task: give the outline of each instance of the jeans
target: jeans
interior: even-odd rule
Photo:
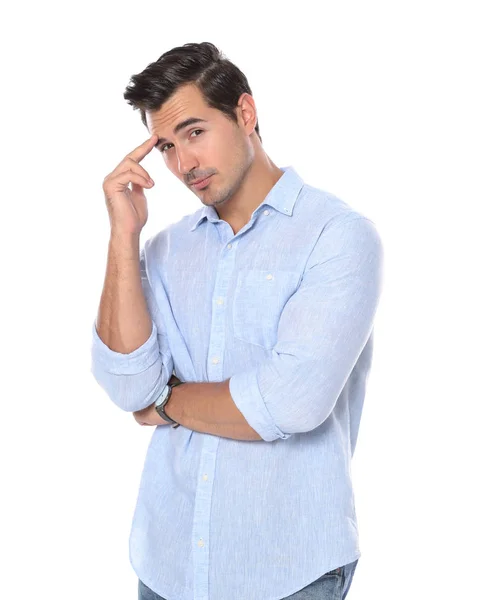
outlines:
[[[345,566],[340,567],[325,574],[305,587],[291,595],[287,596],[282,600],[345,600],[349,590],[351,582],[358,560]],[[138,578],[138,600],[166,600],[157,594],[148,587]]]

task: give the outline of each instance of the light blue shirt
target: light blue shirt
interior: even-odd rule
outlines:
[[[278,600],[298,591],[334,568],[347,565],[348,586],[360,552],[351,467],[372,358],[373,323],[382,287],[383,247],[374,222],[332,194],[306,184],[290,165],[238,233],[208,205],[149,237],[140,253],[142,284],[153,324],[149,340],[129,354],[117,353],[101,342],[93,322],[92,374],[118,408],[132,412],[151,405],[174,373],[183,382],[218,382],[230,379],[230,392],[235,404],[262,440],[241,441],[165,425],[154,428],[146,456],[129,541],[130,562],[136,574],[151,589],[168,600]]]

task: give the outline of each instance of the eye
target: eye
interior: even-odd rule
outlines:
[[[166,147],[172,145],[170,144],[165,144],[160,148],[160,152],[162,153],[166,151]],[[193,133],[198,132],[202,133],[204,131],[200,129],[196,129],[191,132],[191,136],[192,134]],[[197,137],[196,135],[195,137]]]

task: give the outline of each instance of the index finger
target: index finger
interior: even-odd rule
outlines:
[[[157,141],[158,137],[155,133],[152,136],[128,154],[125,156],[132,159],[137,162],[140,162],[154,147]]]

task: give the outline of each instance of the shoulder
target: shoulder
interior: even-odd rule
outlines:
[[[157,260],[166,255],[173,241],[179,239],[184,239],[188,235],[192,220],[199,218],[202,208],[191,214],[185,215],[175,222],[169,224],[162,229],[151,236],[144,242],[144,252],[149,257]]]
[[[326,241],[332,241],[346,237],[350,240],[358,242],[380,243],[380,236],[377,225],[371,217],[343,199],[328,191],[308,184],[304,184],[297,207],[300,216],[299,221],[307,221],[307,227],[315,231],[316,243],[320,245],[321,237]]]

